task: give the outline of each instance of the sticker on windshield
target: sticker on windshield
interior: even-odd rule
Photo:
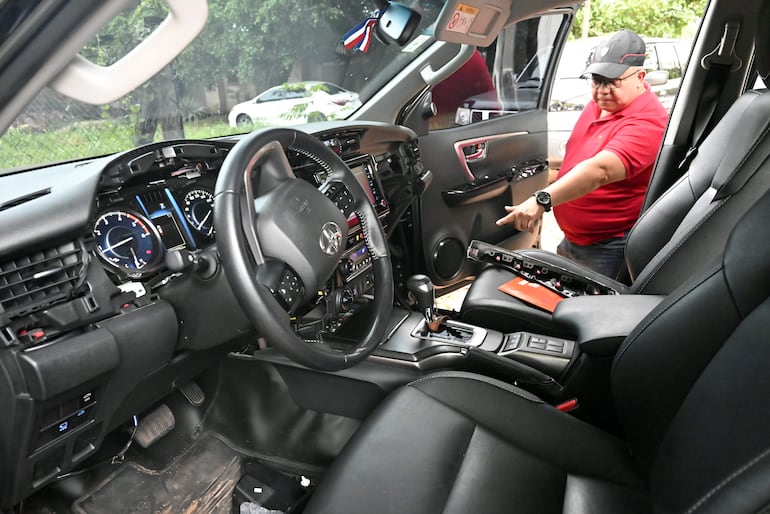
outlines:
[[[479,11],[479,9],[465,4],[459,4],[446,26],[447,30],[465,34],[468,33],[471,25]]]

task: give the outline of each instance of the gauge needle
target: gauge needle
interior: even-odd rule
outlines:
[[[114,244],[110,245],[103,249],[103,252],[106,252],[114,250],[114,249],[119,247],[130,242],[135,238],[131,237],[128,237]]]
[[[203,225],[204,225],[211,215],[213,211],[211,210],[209,210],[203,220],[200,222],[198,228],[197,226],[197,230],[202,230]]]
[[[141,266],[139,261],[133,248],[130,249],[130,250],[133,257],[136,268],[139,269]]]

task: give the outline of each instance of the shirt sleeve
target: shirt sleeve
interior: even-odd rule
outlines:
[[[667,115],[660,116],[656,111],[656,117],[633,117],[623,121],[604,148],[619,157],[625,168],[627,178],[631,178],[653,166],[657,156],[666,126]]]

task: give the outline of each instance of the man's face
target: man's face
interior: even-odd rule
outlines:
[[[596,75],[590,80],[593,99],[601,109],[607,112],[612,113],[619,111],[626,107],[644,91],[644,83],[645,71],[638,68],[633,68],[628,70],[622,75],[614,80]]]

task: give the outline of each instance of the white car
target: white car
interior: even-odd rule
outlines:
[[[233,127],[247,127],[255,124],[268,125],[290,125],[345,117],[361,105],[358,94],[347,90],[330,82],[314,81],[287,83],[270,88],[251,100],[237,104],[230,111],[228,117],[229,125]]]

